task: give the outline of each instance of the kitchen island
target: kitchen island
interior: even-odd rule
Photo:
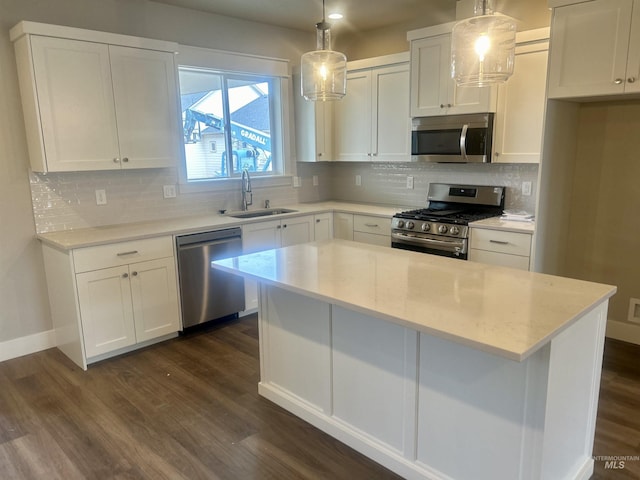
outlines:
[[[588,479],[593,469],[592,451],[608,300],[615,292],[615,287],[345,241],[334,240],[265,251],[215,262],[213,266],[260,282],[260,394],[406,478],[453,479]]]

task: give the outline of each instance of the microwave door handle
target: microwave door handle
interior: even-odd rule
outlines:
[[[466,139],[468,128],[468,124],[464,124],[461,131],[460,140],[460,147],[462,159],[467,162],[466,143]]]

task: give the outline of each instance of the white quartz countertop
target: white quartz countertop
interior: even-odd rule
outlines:
[[[526,233],[533,234],[535,229],[535,222],[504,220],[500,217],[494,217],[473,222],[468,225],[472,228],[482,228],[496,230],[508,231],[520,233]]]
[[[215,268],[233,272],[252,279],[380,318],[520,362],[543,346],[584,314],[614,294],[617,287],[448,258],[340,240],[330,240],[265,251],[213,262]]]
[[[240,219],[213,211],[210,215],[198,216],[186,216],[172,219],[69,230],[41,234],[37,237],[42,241],[56,248],[63,250],[69,250],[77,248],[165,235],[188,234],[238,226],[250,223],[281,219],[304,215],[328,212],[342,212],[387,217],[391,217],[396,213],[412,207],[398,207],[340,202],[320,202],[300,204],[271,206],[273,208],[286,208],[297,212],[246,219]],[[251,208],[250,211],[260,210]]]

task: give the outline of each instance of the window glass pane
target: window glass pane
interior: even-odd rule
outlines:
[[[239,175],[243,169],[260,174],[271,174],[279,172],[278,168],[274,168],[272,154],[272,103],[273,80],[251,76],[227,74],[208,70],[183,67],[179,69],[186,165],[187,181],[192,181],[222,178]],[[232,145],[233,157],[227,158],[227,145]],[[230,118],[224,118],[226,111]]]
[[[222,75],[203,70],[180,69],[180,82],[183,129],[186,163],[187,180],[200,180],[222,178],[230,176],[226,157],[225,128],[223,101],[223,87],[224,83]]]
[[[271,111],[270,85],[268,81],[235,77],[228,79],[228,88],[229,108],[231,120],[231,133],[234,156],[233,168],[235,173],[241,172],[245,168],[252,172],[264,173],[273,171],[272,165],[271,128]]]

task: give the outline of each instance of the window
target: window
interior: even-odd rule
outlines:
[[[293,159],[290,155],[291,140],[289,136],[291,91],[290,69],[288,60],[181,45],[177,57],[181,97],[181,118],[183,130],[184,158],[179,169],[179,178],[182,192],[205,192],[214,189],[236,189],[238,179],[244,168],[248,169],[258,185],[269,186],[290,185],[291,179],[285,175],[293,168]]]
[[[277,78],[229,73],[194,67],[180,67],[179,71],[186,174],[187,182],[219,179],[239,176],[245,168],[255,175],[266,175],[281,174],[281,161],[272,139],[274,124],[277,95],[273,94],[279,82]]]

